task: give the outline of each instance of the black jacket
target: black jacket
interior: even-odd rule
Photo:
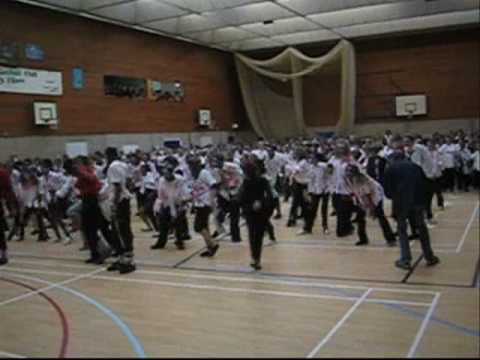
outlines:
[[[407,216],[410,211],[417,207],[424,207],[426,203],[426,179],[422,169],[408,159],[402,154],[394,154],[389,158],[389,162],[386,168],[384,180],[384,185],[385,195],[393,201],[393,211],[396,216]]]
[[[378,182],[383,186],[384,184],[384,176],[386,164],[386,160],[380,156],[376,155],[377,156],[372,156],[368,158],[366,168],[367,174]]]
[[[241,207],[245,215],[256,215],[256,213],[265,213],[273,203],[273,196],[271,188],[269,183],[267,179],[263,177],[257,177],[252,179],[248,179],[248,178],[244,180],[240,189],[238,198]],[[255,201],[261,201],[261,208],[258,212],[253,209],[253,205]]]

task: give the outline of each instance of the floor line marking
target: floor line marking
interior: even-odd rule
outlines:
[[[92,298],[82,293],[67,287],[61,286],[57,286],[58,289],[71,294],[80,298],[86,302],[94,306],[110,318],[121,330],[124,334],[129,340],[135,352],[139,358],[145,358],[147,357],[141,343],[127,324],[119,317],[109,308]],[[53,284],[53,283],[39,278],[17,274],[11,274],[9,275],[16,277],[45,284]]]
[[[373,290],[370,288],[364,292],[364,293],[354,304],[347,312],[337,323],[330,331],[317,345],[307,356],[309,359],[314,357],[321,349],[335,334],[343,325],[357,309],[366,299]]]
[[[93,276],[89,279],[96,280],[103,280],[117,282],[125,282],[167,286],[179,288],[209,290],[243,293],[247,293],[279,296],[290,297],[309,298],[329,300],[355,301],[359,300],[357,296],[341,296],[314,294],[310,294],[298,292],[291,292],[267,290],[214,286],[197,284],[172,282],[141,279],[121,278],[106,276]],[[432,303],[383,299],[368,299],[367,302],[381,304],[392,304],[425,307],[429,307]],[[8,267],[7,272],[31,273],[47,275],[64,276],[70,276],[73,275],[69,273],[48,271],[41,271],[26,269],[17,269]],[[373,291],[373,288],[367,290]]]
[[[480,206],[480,202],[478,202],[476,207],[475,208],[467,225],[460,241],[456,249],[456,253],[460,253],[468,235],[470,231],[470,229],[475,219]]]
[[[54,309],[57,313],[59,317],[62,328],[62,337],[60,349],[59,353],[58,358],[65,358],[68,351],[69,340],[70,336],[69,326],[66,314],[60,305],[52,298],[46,294],[42,293],[37,294],[48,302]],[[14,280],[8,278],[0,277],[0,280],[24,288],[28,289],[32,291],[38,290],[27,284]]]
[[[334,245],[312,244],[299,244],[291,243],[288,240],[287,243],[280,242],[274,245],[276,247],[287,247],[310,248],[317,248],[336,249],[340,249],[370,251],[378,251],[391,252],[399,249],[387,247],[358,247],[346,245],[347,246]],[[441,248],[435,251],[439,253],[452,254],[456,253],[452,246],[452,250],[448,250],[444,248]],[[412,249],[411,251],[415,253],[421,253],[421,249]]]
[[[2,306],[15,302],[28,298],[37,294],[46,292],[46,291],[60,287],[60,286],[72,283],[76,281],[90,277],[104,271],[106,269],[102,268],[85,274],[78,275],[73,278],[64,281],[59,283],[53,283],[50,285],[40,289],[23,294],[2,302],[0,302],[0,306]],[[1,269],[0,273],[7,270]],[[75,275],[77,274],[71,274],[68,276]]]
[[[221,276],[198,274],[191,274],[177,273],[165,271],[137,270],[136,273],[150,275],[161,275],[174,277],[211,280],[222,280],[236,282],[243,282],[286,285],[305,287],[332,288],[338,288],[358,290],[366,290],[370,287],[364,286],[343,285],[323,283],[285,280],[275,280],[256,278],[243,277]],[[437,292],[425,290],[398,289],[388,288],[371,287],[376,292],[386,292],[408,294],[421,294],[434,296]],[[41,262],[21,261],[15,259],[9,262],[13,264],[38,265],[43,266],[72,268],[77,268],[82,269],[87,268],[89,266],[72,264],[73,265],[61,264],[42,264]]]
[[[422,322],[421,326],[409,351],[407,357],[410,358],[414,357],[418,347],[420,343],[427,328],[429,322],[431,318],[432,317],[437,305],[440,297],[440,293],[437,293],[427,313]]]
[[[17,354],[9,353],[11,352],[0,351],[0,356],[3,356],[9,358],[17,358],[21,359],[22,358],[27,358],[27,356],[25,356]]]

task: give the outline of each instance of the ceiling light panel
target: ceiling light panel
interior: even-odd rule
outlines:
[[[264,1],[266,0],[160,0],[166,3],[173,5],[199,13],[213,11],[221,9],[230,8]]]
[[[211,30],[223,27],[227,27],[229,24],[221,18],[213,16],[206,16],[195,14],[192,14],[166,20],[152,22],[147,25],[153,28],[171,33],[180,34],[184,34],[190,32],[197,32]]]
[[[214,44],[245,40],[260,37],[255,34],[236,27],[228,27],[224,28],[203,32],[192,33],[188,34],[188,37],[205,43]]]
[[[101,8],[94,10],[90,10],[91,13],[102,16],[112,19],[124,22],[133,24],[135,21],[136,9],[135,2],[131,2],[117,5]]]
[[[239,42],[235,42],[224,45],[233,51],[245,51],[257,49],[273,48],[276,47],[284,46],[285,44],[271,39],[262,37],[262,38],[247,40]]]
[[[295,17],[293,18],[281,19],[277,20],[272,24],[266,25],[263,23],[258,23],[243,25],[240,28],[257,33],[266,36],[271,36],[298,32],[314,30],[319,28],[319,26],[309,21],[302,17]]]
[[[277,0],[278,3],[299,13],[304,15],[315,14],[361,7],[366,6],[394,3],[415,1],[417,0]]]
[[[315,30],[317,31],[312,31],[296,33],[292,34],[282,35],[272,37],[272,40],[280,41],[289,45],[312,43],[334,40],[340,40],[340,36],[330,31],[326,30]]]

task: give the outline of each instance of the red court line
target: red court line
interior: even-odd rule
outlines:
[[[66,357],[69,340],[69,327],[67,319],[65,314],[61,307],[55,302],[52,298],[45,294],[41,292],[37,294],[42,297],[49,302],[56,311],[60,318],[62,326],[62,341],[60,351],[58,357],[60,358],[64,358]],[[0,280],[20,286],[33,291],[38,291],[38,289],[24,283],[9,279],[1,277],[0,276]]]

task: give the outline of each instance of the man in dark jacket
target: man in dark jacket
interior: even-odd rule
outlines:
[[[389,164],[386,169],[384,181],[384,188],[386,196],[392,200],[393,210],[397,218],[399,239],[401,251],[401,258],[396,261],[395,265],[400,268],[407,270],[411,269],[411,262],[412,258],[407,233],[407,219],[409,216],[415,219],[416,227],[417,227],[423,254],[429,267],[439,263],[439,259],[435,256],[431,247],[429,233],[424,219],[426,188],[425,179],[421,168],[409,160],[405,155],[403,142],[401,138],[396,138],[392,140],[392,145],[394,152],[389,158]]]
[[[8,262],[7,251],[7,245],[5,237],[5,221],[3,207],[3,200],[5,200],[13,216],[15,216],[18,212],[17,200],[14,193],[10,179],[10,175],[7,170],[0,166],[0,266],[4,265]]]

